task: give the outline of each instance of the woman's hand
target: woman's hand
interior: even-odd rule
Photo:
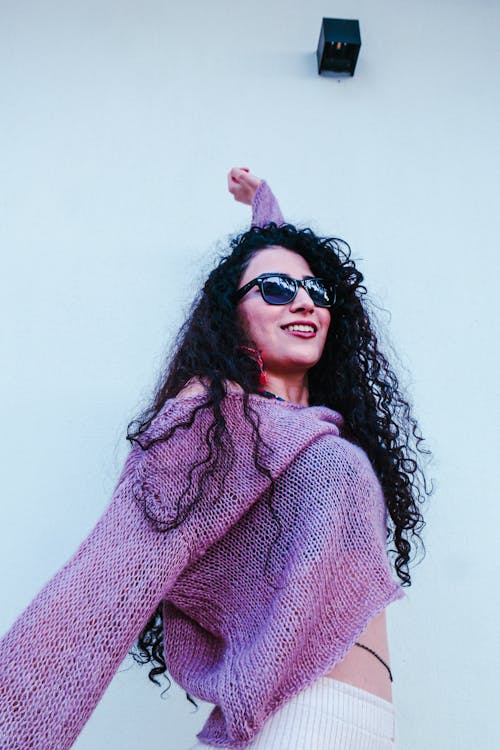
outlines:
[[[233,195],[235,200],[248,205],[252,205],[257,188],[261,181],[258,177],[250,173],[249,168],[243,168],[233,167],[228,174],[228,190]]]

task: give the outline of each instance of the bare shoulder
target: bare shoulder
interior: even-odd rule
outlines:
[[[196,377],[192,377],[186,384],[177,394],[176,398],[188,398],[190,397],[204,394],[208,388],[208,384],[206,380],[202,378]]]
[[[226,391],[229,392],[244,393],[244,389],[237,383],[233,381],[226,380],[225,383]]]
[[[187,398],[204,394],[208,391],[209,384],[207,379],[195,376],[191,378],[181,390],[177,394],[176,398]],[[237,383],[233,381],[225,381],[226,391],[229,392],[234,392],[243,393],[243,388]]]

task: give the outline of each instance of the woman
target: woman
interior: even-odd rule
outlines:
[[[194,746],[273,748],[395,748],[395,720],[390,691],[391,675],[384,612],[389,603],[404,596],[400,583],[393,581],[385,547],[388,534],[393,533],[396,572],[404,586],[410,584],[408,533],[424,526],[416,504],[426,490],[416,459],[421,438],[394,375],[380,351],[364,307],[362,278],[339,241],[322,239],[286,224],[268,186],[243,169],[230,171],[229,186],[236,199],[254,205],[252,228],[234,241],[230,253],[214,268],[178,337],[176,350],[150,407],[128,431],[132,447],[107,510],[72,559],[48,582],[0,643],[1,684],[0,745],[18,750],[37,748],[64,750],[72,745],[139,632],[136,659],[152,663],[151,680],[167,670],[188,693],[215,704]]]

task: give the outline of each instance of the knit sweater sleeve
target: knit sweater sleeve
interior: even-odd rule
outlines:
[[[202,503],[191,509],[197,481],[190,490],[189,472],[195,462],[194,478],[199,479],[203,460],[213,460],[213,448],[209,428],[214,418],[209,409],[198,410],[200,398],[170,399],[145,436],[149,440],[164,434],[173,423],[192,421],[188,429],[178,428],[167,442],[155,442],[147,451],[135,443],[128,456],[110,502],[101,518],[70,560],[49,581],[0,641],[0,747],[12,750],[66,750],[72,746],[130,648],[159,602],[167,596],[181,572],[227,531],[269,487],[269,475],[256,473],[253,455],[253,434],[242,415],[240,398],[225,398],[223,411],[230,434],[239,436],[222,472],[213,474],[202,486]],[[279,476],[307,440],[314,440],[314,426],[309,434],[299,433],[267,458],[271,475]],[[179,513],[185,520],[173,528],[171,522]],[[266,436],[272,440],[272,430]]]
[[[148,521],[134,495],[134,478],[141,459],[141,449],[135,446],[130,452],[110,503],[101,518],[70,560],[54,575],[17,620],[0,643],[0,747],[12,750],[65,750],[73,744],[133,642],[164,594],[188,561],[189,553],[181,529],[167,536],[154,528]]]
[[[281,225],[285,223],[285,221],[278,202],[267,183],[263,180],[261,180],[254,196],[252,207],[252,226],[262,227],[272,222]]]

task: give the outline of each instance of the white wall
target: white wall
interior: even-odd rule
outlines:
[[[248,212],[225,194],[225,172],[234,164],[247,165],[273,185],[288,218],[349,240],[374,300],[392,313],[380,315],[400,356],[422,428],[436,454],[433,472],[439,486],[427,512],[426,559],[413,570],[414,587],[388,613],[401,749],[493,747],[494,695],[498,670],[498,561],[494,550],[499,520],[497,481],[498,393],[498,261],[497,192],[499,169],[500,4],[486,0],[307,2],[271,0],[170,3],[161,0],[24,2],[5,0],[0,4],[0,133],[2,154],[0,206],[2,353],[2,508],[0,629],[5,630],[46,580],[69,557],[106,506],[127,450],[124,431],[152,386],[165,351],[213,257],[216,241],[245,226]],[[192,744],[210,707],[195,715],[181,690],[174,687],[165,702],[137,666],[118,674],[75,746],[80,750],[137,748],[148,743],[183,750]],[[314,54],[322,16],[360,19],[363,43],[355,78],[339,81],[317,76]]]

